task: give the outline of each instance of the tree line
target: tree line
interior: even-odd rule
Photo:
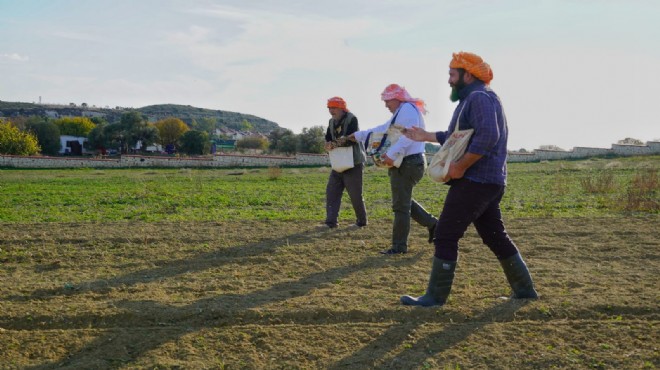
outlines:
[[[137,111],[130,111],[122,114],[118,122],[110,123],[99,117],[66,117],[55,119],[42,116],[23,116],[0,119],[0,154],[21,155],[57,155],[61,149],[60,136],[65,135],[87,138],[86,146],[88,150],[97,151],[103,154],[109,149],[113,149],[120,153],[143,152],[151,145],[158,144],[167,149],[168,153],[175,152],[190,155],[202,155],[209,154],[214,140],[229,139],[224,135],[215,133],[218,123],[216,118],[204,118],[194,121],[189,125],[174,116],[150,123],[144,115]],[[276,128],[265,137],[258,135],[248,136],[235,142],[237,150],[256,149],[272,153],[294,154],[299,152],[312,153],[323,153],[325,128],[320,125],[302,129],[301,135],[284,128]],[[252,129],[250,122],[244,120],[240,128],[244,130]]]

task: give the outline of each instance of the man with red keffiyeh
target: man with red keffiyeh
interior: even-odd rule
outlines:
[[[413,141],[402,135],[396,142],[391,145],[381,157],[384,163],[389,166],[388,173],[390,180],[392,199],[392,208],[394,215],[392,231],[392,244],[390,248],[380,253],[389,255],[407,253],[408,247],[408,238],[410,231],[411,218],[426,228],[429,233],[429,243],[431,242],[437,219],[426,211],[422,206],[413,199],[413,188],[423,177],[426,165],[426,160],[424,154],[426,144]],[[381,125],[368,130],[355,132],[349,139],[360,142],[365,141],[370,133],[386,132],[391,125],[397,124],[397,127],[409,128],[416,127],[424,129],[425,125],[423,116],[426,112],[424,100],[412,98],[405,88],[396,84],[392,84],[387,86],[381,95],[387,109],[393,114],[388,121]],[[395,166],[396,162],[401,164]]]

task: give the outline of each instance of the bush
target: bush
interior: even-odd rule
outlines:
[[[37,138],[31,133],[21,131],[10,123],[4,123],[0,122],[0,154],[19,155],[33,155],[39,153],[41,149],[38,144]]]
[[[236,148],[241,149],[258,149],[265,150],[268,146],[268,141],[264,138],[257,136],[251,136],[238,140],[236,143]]]
[[[601,194],[611,192],[614,188],[614,176],[612,172],[603,171],[592,176],[580,179],[580,183],[583,189],[588,193],[597,194],[595,193]]]
[[[282,171],[280,167],[274,166],[268,168],[268,178],[271,180],[276,180],[280,178],[282,174]]]
[[[627,190],[625,201],[625,209],[629,211],[660,211],[660,201],[658,198],[660,185],[657,170],[653,169],[648,170],[636,173],[631,182]]]
[[[180,152],[191,155],[202,155],[209,154],[210,150],[210,145],[208,133],[204,132],[195,130],[191,130],[184,133],[179,140],[180,142]]]

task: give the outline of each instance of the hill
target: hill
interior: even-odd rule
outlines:
[[[51,105],[17,102],[10,102],[0,101],[0,116],[10,117],[25,116],[47,116],[51,117],[66,116],[101,116],[111,123],[118,122],[122,114],[131,110],[136,110],[144,114],[152,122],[168,117],[176,117],[189,124],[194,120],[199,120],[203,118],[217,118],[219,128],[223,127],[235,129],[241,128],[241,124],[245,120],[252,124],[253,130],[264,134],[280,127],[277,123],[253,115],[228,111],[199,108],[188,105],[164,104],[147,106],[139,108],[124,108],[120,107],[112,108],[89,107],[72,105]]]

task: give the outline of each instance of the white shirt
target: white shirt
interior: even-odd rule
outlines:
[[[398,109],[394,112],[391,118],[383,124],[367,130],[355,132],[355,138],[359,141],[364,141],[370,132],[383,133],[387,131],[391,123],[392,119],[396,116],[395,124],[403,126],[407,128],[418,127],[425,129],[425,125],[423,117],[421,113],[413,103],[402,102]],[[423,153],[425,152],[425,142],[417,142],[409,139],[402,134],[399,139],[389,149],[386,154],[390,158],[395,162],[401,156],[405,157],[409,155]]]

